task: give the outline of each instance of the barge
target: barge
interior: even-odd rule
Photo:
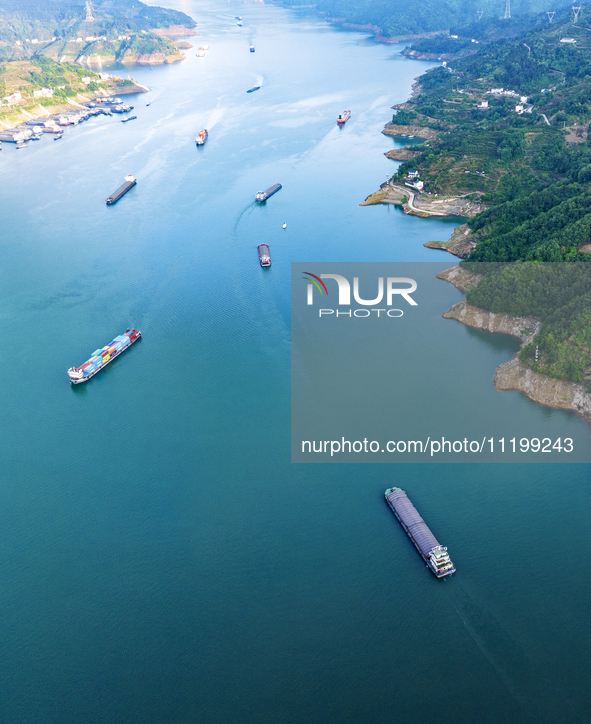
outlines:
[[[132,328],[125,330],[125,333],[114,338],[110,344],[94,352],[92,356],[84,363],[80,367],[68,369],[68,375],[69,381],[73,384],[79,384],[88,380],[96,374],[109,363],[141,337],[141,332]]]
[[[349,110],[345,110],[344,112],[338,115],[337,120],[337,124],[342,125],[344,125],[350,117],[351,115],[351,111]]]
[[[265,201],[274,194],[282,188],[282,184],[275,184],[265,191],[261,191],[256,193],[255,197],[256,201],[261,202]]]
[[[110,196],[106,200],[106,205],[113,205],[124,195],[133,187],[137,184],[137,182],[134,176],[130,174],[125,176],[125,182]]]
[[[265,244],[260,244],[258,248],[259,259],[261,267],[271,267],[271,261],[269,247]]]
[[[441,546],[403,490],[396,487],[385,490],[385,499],[391,509],[424,560],[436,577],[440,578],[454,574],[456,570],[448,555],[446,547]]]
[[[137,116],[133,115],[126,118],[121,119],[121,122],[124,123],[137,119]]]

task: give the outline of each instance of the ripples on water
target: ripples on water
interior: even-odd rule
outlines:
[[[577,556],[589,531],[586,466],[308,466],[289,463],[290,261],[450,261],[451,257],[422,248],[427,239],[447,239],[456,221],[414,219],[391,207],[357,206],[396,166],[382,155],[396,143],[379,132],[426,63],[409,60],[359,34],[335,30],[318,18],[256,3],[209,6],[203,2],[178,5],[195,17],[210,50],[202,60],[190,49],[183,64],[131,71],[153,91],[136,99],[137,119],[131,126],[101,118],[67,131],[59,145],[43,141],[21,152],[2,148],[2,261],[0,265],[0,320],[2,505],[0,509],[0,621],[4,661],[0,678],[0,717],[3,722],[301,722],[480,721],[582,721],[586,719],[588,590]],[[459,573],[449,582],[433,580],[382,500],[384,488],[401,483],[438,536],[449,545]],[[143,330],[143,339],[86,385],[70,390],[64,372],[131,324]],[[457,343],[476,364],[466,396],[477,406],[494,370],[493,354],[511,356],[464,330],[437,351],[444,358]],[[138,177],[138,186],[111,209],[103,201],[129,171]],[[453,407],[461,381],[446,379],[440,389],[456,415],[473,413]],[[253,206],[253,194],[279,180],[284,188],[263,206]],[[258,267],[257,244],[269,243],[274,266]],[[520,396],[500,392],[491,414],[502,415],[507,402]],[[205,148],[196,150],[193,138],[202,126],[211,131]],[[344,129],[336,129],[335,116],[347,107],[354,113]],[[245,16],[243,29],[230,22],[236,13]],[[254,94],[244,92],[257,82],[264,86]],[[579,422],[565,414],[565,426]]]

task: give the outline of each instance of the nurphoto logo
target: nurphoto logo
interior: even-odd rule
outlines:
[[[319,309],[319,316],[330,315],[362,318],[371,316],[374,312],[379,318],[382,311],[389,317],[401,317],[405,313],[401,310],[392,308],[394,298],[398,299],[402,297],[410,306],[417,306],[417,302],[410,296],[417,290],[417,282],[411,278],[401,277],[386,277],[386,285],[384,285],[384,277],[379,277],[377,281],[377,296],[373,299],[362,299],[359,290],[359,277],[353,277],[353,295],[355,302],[365,308],[344,310],[340,309]],[[328,279],[336,281],[338,288],[338,306],[351,306],[351,285],[348,279],[341,275],[335,274],[323,274],[319,276],[306,272],[304,278],[307,282],[307,304],[310,306],[314,305],[314,288],[318,290],[321,296],[329,296],[328,288],[323,280]],[[375,308],[384,298],[384,287],[387,308]]]

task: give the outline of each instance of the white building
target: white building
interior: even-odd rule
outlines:
[[[22,94],[19,92],[15,92],[2,99],[5,101],[10,105],[14,103],[16,103],[22,100]]]
[[[484,100],[478,105],[479,110],[480,109],[487,109],[489,106],[488,101]]]
[[[54,89],[43,88],[42,89],[33,91],[33,96],[34,98],[45,97],[52,97],[54,93]]]
[[[559,43],[572,44],[576,43],[576,40],[573,38],[561,38]]]
[[[515,112],[519,114],[523,113],[524,109],[524,106],[521,104],[519,104],[515,106]]]

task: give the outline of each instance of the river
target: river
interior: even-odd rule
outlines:
[[[589,722],[589,578],[581,568],[591,520],[587,465],[300,465],[290,463],[290,262],[435,261],[452,266],[455,258],[422,244],[448,238],[458,220],[411,218],[392,206],[358,206],[397,166],[382,155],[399,142],[380,134],[394,104],[407,99],[413,79],[433,64],[399,56],[400,46],[375,43],[366,34],[335,29],[318,16],[255,2],[180,0],[174,6],[195,18],[200,32],[183,62],[168,66],[123,69],[152,90],[132,99],[138,119],[128,124],[102,117],[18,151],[4,143],[0,159],[2,222],[0,276],[0,409],[2,413],[0,504],[0,718],[3,724],[156,723],[308,724],[386,722]],[[496,420],[515,414],[589,438],[585,424],[574,414],[539,407],[519,394],[492,389],[493,370],[516,352],[516,342],[446,322],[455,331],[438,339],[440,359],[459,354],[470,372],[463,380],[439,376],[430,386],[455,417],[485,414]],[[430,575],[382,499],[385,487],[403,486],[436,533],[448,546],[459,573],[442,582]],[[131,325],[141,329],[144,338],[88,384],[70,389],[65,371]],[[139,183],[113,208],[103,202],[129,172]],[[442,312],[463,296],[450,285],[436,281]],[[279,181],[284,188],[263,206],[253,204],[254,193]],[[273,268],[261,271],[255,251],[260,242],[271,246]],[[206,145],[196,149],[193,137],[202,126],[210,131]],[[335,126],[336,115],[349,107],[353,115],[344,128]],[[426,391],[418,414],[429,417]],[[203,59],[196,56],[202,42],[211,46]],[[414,382],[421,401],[421,365]]]

